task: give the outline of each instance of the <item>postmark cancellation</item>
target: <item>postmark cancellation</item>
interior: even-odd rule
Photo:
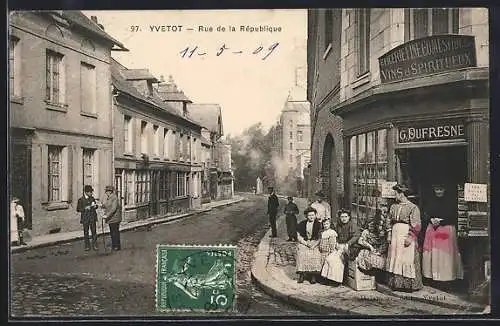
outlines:
[[[228,245],[158,245],[156,257],[156,310],[160,312],[176,311],[195,312],[234,312],[236,300],[236,257],[237,247]]]

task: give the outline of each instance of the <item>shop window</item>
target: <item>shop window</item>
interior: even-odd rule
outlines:
[[[352,211],[354,215],[358,216],[358,223],[363,223],[369,217],[374,215],[376,209],[386,205],[386,200],[380,197],[381,183],[387,180],[387,130],[384,129],[354,136],[350,139],[350,159],[349,159],[351,187],[351,195]]]
[[[150,198],[149,199],[150,191],[150,176],[149,171],[136,171],[136,192],[135,194],[136,204],[144,204],[149,202]]]
[[[356,11],[357,26],[358,46],[358,76],[363,74],[369,71],[370,55],[370,8],[361,8]]]
[[[168,198],[168,190],[169,186],[168,173],[167,171],[161,171],[159,177],[159,199],[162,200],[167,200]]]
[[[186,188],[186,179],[187,177],[185,172],[178,172],[177,175],[177,179],[176,196],[179,197],[183,197],[187,195]]]
[[[125,184],[124,205],[127,206],[132,205],[136,202],[134,202],[135,192],[135,171],[133,170],[126,170],[125,173]]]
[[[459,20],[459,8],[425,8],[423,9],[405,9],[405,41],[434,35],[449,34],[458,34]]]

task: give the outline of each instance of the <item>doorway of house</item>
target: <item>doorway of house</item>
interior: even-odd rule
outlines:
[[[419,207],[421,212],[422,228],[419,239],[420,248],[422,248],[425,236],[425,232],[431,217],[427,212],[430,208],[432,201],[436,200],[433,185],[439,184],[445,188],[445,196],[441,199],[439,203],[453,220],[455,227],[457,227],[458,215],[458,186],[462,185],[466,182],[467,170],[467,155],[465,146],[450,146],[446,147],[438,147],[409,149],[407,152],[407,181],[415,196],[415,202]],[[437,282],[424,278],[424,284],[444,290],[459,294],[467,292],[467,283],[463,280],[459,280],[448,282]],[[462,265],[466,266],[464,250],[467,250],[459,241],[459,249],[462,259]]]

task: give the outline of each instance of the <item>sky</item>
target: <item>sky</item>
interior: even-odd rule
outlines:
[[[113,57],[128,68],[135,69],[147,68],[156,77],[164,76],[166,81],[171,74],[178,87],[195,103],[219,103],[222,108],[224,130],[225,134],[238,135],[246,128],[258,122],[268,128],[276,122],[289,93],[296,84],[296,68],[300,67],[304,77],[306,62],[307,19],[306,10],[288,10],[218,10],[120,11],[82,11],[89,17],[94,15],[110,35],[125,45],[129,52],[113,52]],[[242,31],[241,26],[257,28],[263,27],[262,31]],[[298,100],[305,100],[305,92],[298,92],[304,96]],[[226,48],[217,56],[224,44]]]

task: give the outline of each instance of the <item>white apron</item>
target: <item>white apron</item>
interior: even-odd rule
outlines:
[[[388,252],[387,265],[387,271],[394,274],[401,275],[408,278],[415,278],[416,276],[414,259],[415,257],[415,241],[411,241],[411,244],[407,247],[404,246],[405,239],[408,237],[409,225],[405,223],[395,223],[392,228],[392,232],[391,241]]]

